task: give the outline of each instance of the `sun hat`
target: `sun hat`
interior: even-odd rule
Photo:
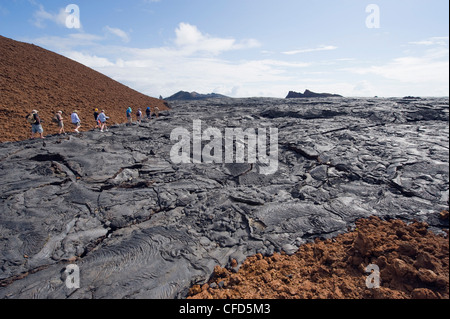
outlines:
[[[35,114],[39,112],[37,110],[33,110],[32,113]]]

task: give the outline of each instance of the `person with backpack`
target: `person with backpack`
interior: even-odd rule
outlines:
[[[55,115],[54,120],[55,118],[55,122],[58,124],[59,130],[59,135],[64,134],[66,134],[64,128],[64,123],[62,115],[63,112],[62,111],[58,111]]]
[[[151,120],[151,108],[149,107],[147,107],[146,112],[147,120]]]
[[[103,109],[102,111],[98,116],[98,120],[101,126],[100,131],[103,132],[106,127],[106,131],[108,131],[106,124],[107,119],[109,119],[110,118],[105,115],[105,111]]]
[[[126,109],[126,114],[128,122],[131,124],[132,122],[132,111],[131,107],[128,107],[127,111]]]
[[[78,133],[79,133],[79,129],[81,126],[81,121],[77,113],[79,112],[76,109],[71,115],[71,119],[72,123],[75,127],[75,132]]]
[[[140,108],[139,108],[136,114],[137,120],[138,123],[140,124],[142,120],[142,112]]]
[[[36,133],[39,134],[41,139],[42,139],[46,138],[43,135],[43,129],[41,124],[41,120],[38,114],[38,112],[37,110],[33,110],[31,114],[27,115],[26,120],[27,118],[28,123],[30,123],[32,132],[31,135],[31,139],[34,139],[34,136]]]

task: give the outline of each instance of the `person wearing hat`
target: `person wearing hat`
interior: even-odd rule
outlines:
[[[129,124],[130,123],[131,125],[132,121],[132,108],[130,107],[128,107],[126,111],[126,116]]]
[[[95,108],[94,111],[94,118],[96,123],[96,127],[94,129],[98,128],[101,129],[101,122],[98,120],[99,112],[98,108]]]
[[[60,129],[59,132],[60,136],[62,134],[66,134],[64,128],[64,123],[62,115],[63,112],[62,111],[58,111],[55,116],[59,129]]]
[[[27,118],[32,120],[29,120],[30,124],[31,122],[32,128],[31,126],[32,130],[31,139],[34,139],[34,135],[37,133],[39,134],[41,139],[42,139],[46,138],[43,135],[43,129],[41,124],[41,120],[38,114],[38,112],[37,110],[33,110],[32,112]]]
[[[78,115],[78,111],[76,109],[71,115],[71,119],[72,123],[75,127],[75,132],[78,133],[79,133],[79,129],[81,126],[81,121]]]

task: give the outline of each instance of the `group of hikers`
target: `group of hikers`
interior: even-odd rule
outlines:
[[[31,139],[34,139],[35,134],[39,134],[40,138],[43,139],[45,138],[43,134],[44,132],[42,125],[42,121],[37,110],[33,110],[30,114],[26,116],[27,121],[31,124]],[[99,129],[101,132],[108,131],[107,124],[108,117],[103,109],[100,113],[96,107],[93,111],[95,122],[96,123],[94,129]],[[63,112],[59,110],[55,115],[52,120],[54,122],[58,125],[59,131],[59,135],[66,134],[65,129],[64,123]],[[78,114],[78,110],[74,110],[70,116],[71,122],[73,126],[76,133],[80,133],[79,130],[81,127],[81,122],[80,118]],[[126,116],[129,123],[132,123],[132,108],[128,107],[126,111]],[[137,122],[140,124],[143,118],[143,114],[140,107],[136,113]],[[152,115],[152,111],[150,107],[147,107],[146,111],[146,119],[151,120]],[[160,117],[159,116],[159,107],[154,107],[156,118]]]
[[[143,114],[140,107],[136,113],[136,117],[137,121],[139,124],[141,123],[143,118]],[[129,108],[126,111],[126,113],[127,119],[129,123],[132,123],[132,112],[133,112],[131,107],[127,107]],[[149,107],[148,106],[145,112],[146,112],[146,116],[147,120],[151,120],[152,112],[151,108]],[[157,119],[159,116],[159,109],[156,105],[155,109],[155,113]]]

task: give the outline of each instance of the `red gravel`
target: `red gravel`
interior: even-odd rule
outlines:
[[[332,240],[319,241],[301,246],[297,253],[292,256],[277,253],[272,256],[264,257],[259,254],[247,259],[236,274],[230,270],[216,266],[211,280],[203,286],[196,285],[191,288],[189,298],[196,299],[414,299],[449,299],[449,250],[448,229],[445,236],[439,236],[427,230],[428,224],[416,222],[408,225],[399,220],[385,221],[374,217],[369,219],[359,220],[355,231],[340,235]],[[365,272],[366,268],[370,263],[379,266],[380,288],[367,289],[366,280],[370,274]]]

